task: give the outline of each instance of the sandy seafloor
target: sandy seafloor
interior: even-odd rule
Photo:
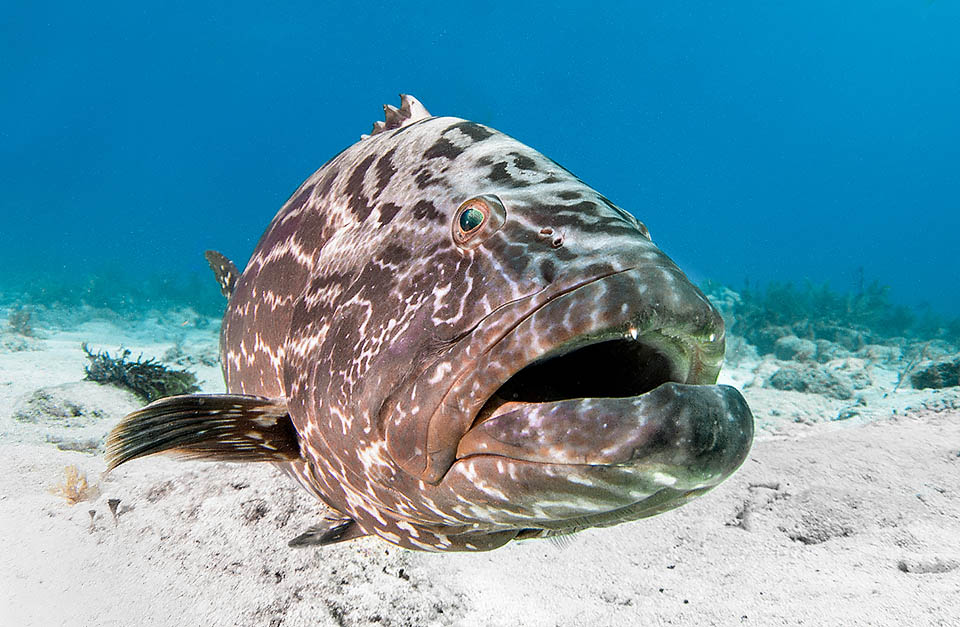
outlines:
[[[198,374],[206,393],[224,391],[216,356],[217,324],[190,314],[165,313],[135,325],[95,317],[60,329],[39,327],[33,339],[0,333],[0,626],[189,625],[763,625],[960,625],[960,389],[892,391],[898,374],[878,363],[861,362],[874,383],[858,392],[859,402],[763,388],[763,379],[778,365],[773,358],[743,360],[720,378],[743,389],[759,425],[753,450],[740,471],[722,486],[687,506],[645,521],[579,533],[566,542],[526,541],[484,554],[427,554],[404,551],[372,538],[319,549],[290,549],[286,543],[316,521],[321,509],[314,501],[270,465],[180,462],[157,458],[133,461],[103,478],[102,437],[124,414],[143,404],[129,392],[84,381],[82,342],[114,352],[121,345],[145,356],[176,359]],[[72,463],[84,471],[93,488],[87,499],[73,506],[52,491]],[[121,499],[115,522],[107,499]]]

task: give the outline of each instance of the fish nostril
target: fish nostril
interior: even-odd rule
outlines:
[[[539,230],[538,237],[541,239],[550,239],[550,245],[554,248],[558,248],[563,245],[564,237],[562,233],[555,234],[554,230],[550,227],[544,227]]]

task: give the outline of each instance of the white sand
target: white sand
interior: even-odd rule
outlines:
[[[82,381],[84,360],[80,341],[113,351],[120,345],[160,358],[181,334],[187,355],[216,348],[216,332],[189,327],[165,334],[135,332],[113,324],[90,322],[74,331],[51,333],[32,344],[38,351],[0,352],[0,590],[0,626],[185,625],[759,625],[960,625],[960,416],[957,390],[889,393],[895,374],[874,370],[877,386],[863,393],[868,402],[852,420],[830,421],[853,403],[749,387],[744,390],[761,427],[751,457],[730,481],[688,506],[646,521],[580,533],[563,547],[548,541],[517,542],[491,553],[435,555],[407,552],[370,538],[321,549],[289,549],[286,542],[316,521],[320,506],[269,465],[179,463],[160,458],[133,461],[99,482],[88,499],[74,505],[48,491],[63,479],[64,466],[77,464],[96,485],[104,466],[101,455],[57,448],[89,449],[125,412],[140,406],[132,394]],[[38,418],[36,394],[41,387],[53,404],[72,398],[77,416]],[[197,366],[206,392],[223,390],[217,367]],[[752,364],[724,376],[744,386],[767,366]],[[107,505],[111,498],[121,499],[117,524]]]

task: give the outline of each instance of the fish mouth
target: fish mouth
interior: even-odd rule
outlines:
[[[628,398],[639,397],[668,382],[685,383],[689,377],[689,363],[690,348],[679,344],[679,338],[668,336],[659,331],[648,332],[643,338],[631,336],[637,331],[627,331],[627,337],[595,337],[568,346],[560,347],[524,366],[501,385],[489,398],[478,413],[474,424],[479,425],[523,405],[551,405],[576,399],[583,400],[599,398]],[[712,383],[710,373],[698,368],[692,378],[703,380],[690,383]]]
[[[631,475],[635,485],[624,491],[624,500],[595,517],[588,525],[603,524],[601,520],[641,517],[669,509],[714,487],[735,471],[748,455],[753,435],[753,417],[743,397],[732,387],[715,384],[724,351],[723,325],[718,313],[687,279],[673,281],[660,309],[643,306],[637,292],[644,283],[635,272],[624,271],[586,283],[534,309],[488,351],[494,374],[477,387],[489,391],[456,447],[454,467],[486,456],[548,467],[579,467],[572,490],[582,496],[595,489],[609,493],[617,487],[604,484],[603,473],[591,473],[590,467],[618,469]],[[537,489],[569,491],[572,486],[558,487],[557,472],[551,470]],[[574,311],[592,305],[594,314],[578,319]]]

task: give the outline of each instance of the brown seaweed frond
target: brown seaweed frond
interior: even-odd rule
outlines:
[[[63,497],[71,505],[75,505],[89,497],[91,489],[87,481],[86,474],[81,472],[76,465],[69,465],[64,468],[65,479],[63,484],[54,487],[50,489],[51,493]]]

